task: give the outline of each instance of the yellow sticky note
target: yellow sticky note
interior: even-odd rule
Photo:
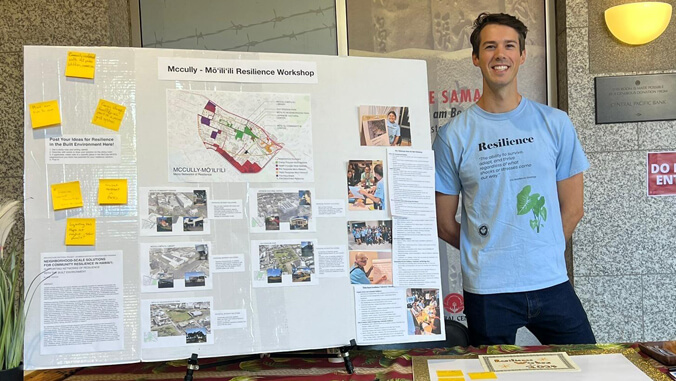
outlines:
[[[57,99],[43,102],[35,103],[29,105],[29,111],[33,129],[38,128],[56,125],[61,123],[60,111]]]
[[[438,377],[438,381],[465,381],[464,377],[460,376],[462,377]]]
[[[96,235],[96,219],[92,218],[67,218],[66,232],[65,237],[65,244],[68,246],[91,246],[95,245]]]
[[[69,51],[67,57],[65,75],[68,77],[74,77],[90,79],[94,78],[95,71],[96,55],[92,53]]]
[[[436,371],[437,377],[461,377],[464,375],[463,374],[462,370],[438,370]]]
[[[100,179],[99,182],[98,203],[101,205],[106,205],[127,204],[128,190],[127,183],[127,179]]]
[[[116,131],[118,131],[126,110],[126,107],[115,103],[100,99],[91,123],[96,125]]]
[[[80,187],[79,181],[75,181],[73,182],[54,184],[51,185],[51,193],[54,210],[60,210],[81,207],[83,206],[83,202]]]
[[[469,373],[469,371],[467,375],[468,375],[470,379],[474,380],[479,379],[497,379],[497,375],[493,372],[479,372]]]

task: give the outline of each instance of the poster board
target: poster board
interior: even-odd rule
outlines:
[[[26,324],[25,369],[65,367],[188,358],[192,352],[204,357],[338,347],[355,338],[360,345],[442,340],[445,334],[439,309],[440,279],[435,224],[433,163],[429,140],[424,61],[200,51],[86,47],[25,47],[25,189],[26,241],[25,280],[44,279],[33,300]],[[360,146],[359,106],[380,106],[384,109],[406,108],[407,147]],[[376,258],[391,258],[392,279],[383,285],[351,284],[350,240],[353,226],[365,233],[355,249],[377,253]],[[94,78],[67,77],[64,73],[70,50],[96,55]],[[56,100],[61,121],[37,129],[28,110],[33,103]],[[360,172],[385,172],[357,183],[352,189],[365,192],[360,202],[351,199],[346,178],[351,161]],[[50,193],[51,185],[70,184],[59,194]],[[414,215],[404,211],[414,202],[422,212]],[[379,319],[386,314],[393,323],[385,328]],[[396,172],[387,166],[396,161],[403,170]],[[368,279],[368,264],[361,270]],[[419,175],[413,180],[408,168]]]

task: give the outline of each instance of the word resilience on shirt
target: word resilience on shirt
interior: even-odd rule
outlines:
[[[516,145],[532,143],[534,142],[534,137],[529,137],[525,138],[519,138],[515,139],[503,138],[499,139],[496,143],[490,143],[482,142],[478,144],[479,148],[479,151],[489,150],[491,149],[509,146]]]

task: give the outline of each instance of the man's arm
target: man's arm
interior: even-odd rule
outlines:
[[[460,224],[455,220],[459,199],[459,195],[448,195],[436,192],[435,196],[436,202],[438,236],[451,245],[459,249],[460,229]]]
[[[394,146],[398,145],[399,139],[400,141],[400,136],[398,135],[396,136],[395,137],[393,143],[390,145]]]
[[[557,191],[559,200],[563,229],[566,242],[571,238],[574,230],[584,214],[583,203],[584,196],[583,193],[583,174],[579,173],[569,178],[557,182]]]

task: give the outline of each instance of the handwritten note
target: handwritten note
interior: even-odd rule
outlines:
[[[110,205],[127,204],[128,190],[127,179],[100,179],[99,184],[98,203],[101,205]]]
[[[60,210],[81,207],[83,206],[83,204],[79,181],[56,184],[51,184],[51,192],[54,211]]]
[[[76,77],[80,78],[93,79],[95,72],[96,54],[82,52],[70,51],[67,56],[65,76],[70,77]]]
[[[118,131],[126,110],[126,107],[115,103],[100,99],[91,123],[96,125],[116,131]]]
[[[68,218],[66,227],[65,242],[66,246],[91,246],[95,245],[96,235],[96,219],[92,218]]]
[[[51,126],[60,124],[61,120],[58,102],[57,100],[52,100],[43,102],[35,103],[29,105],[29,111],[33,129],[38,128]]]

